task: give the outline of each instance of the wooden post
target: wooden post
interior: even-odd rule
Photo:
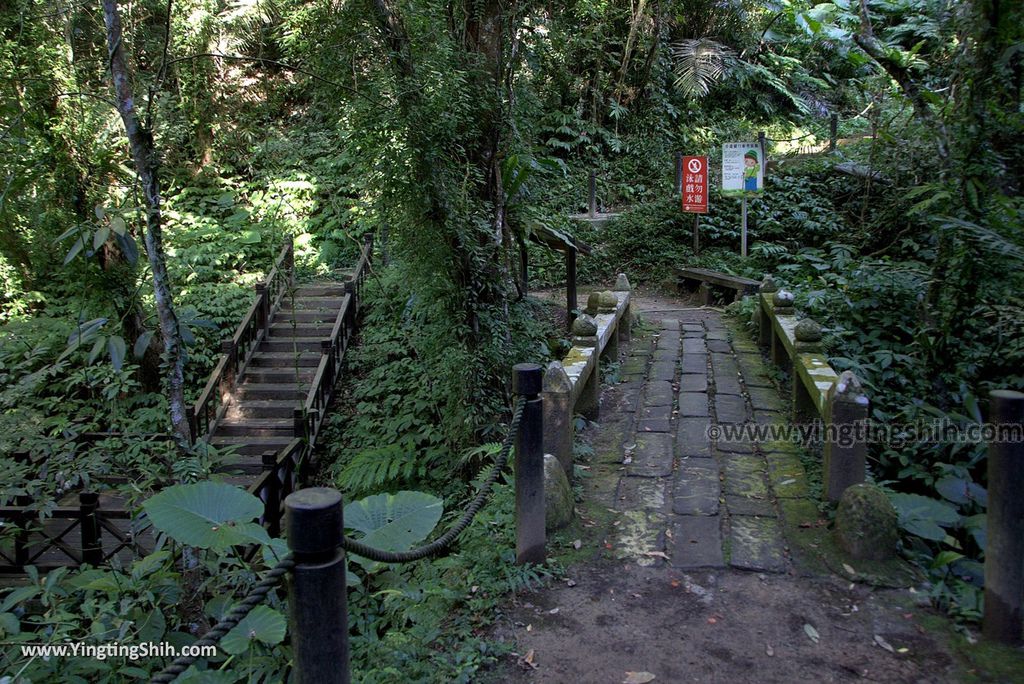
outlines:
[[[221,345],[222,352],[227,358],[223,374],[220,380],[219,388],[222,404],[227,402],[228,398],[232,395],[235,389],[236,376],[238,364],[236,349],[232,340],[224,340]]]
[[[546,542],[543,455],[543,401],[540,395],[543,382],[543,370],[538,364],[517,364],[513,369],[512,389],[515,396],[527,399],[515,440],[516,564],[542,564],[546,558]]]
[[[577,254],[575,247],[568,247],[565,252],[565,258],[567,278],[566,283],[567,311],[568,325],[571,329],[572,324],[576,317],[576,311],[578,307],[577,294],[577,266],[576,262]]]
[[[257,322],[258,326],[264,337],[269,336],[269,328],[271,316],[269,290],[268,283],[262,282],[255,284],[255,290],[260,302],[258,310]]]
[[[190,445],[195,444],[198,440],[198,425],[194,405],[190,405],[186,407],[186,419],[188,424],[190,436]]]
[[[83,492],[79,492],[79,516],[80,536],[82,552],[82,562],[95,567],[102,565],[103,561],[103,554],[101,534],[101,528],[98,517],[99,501],[99,495],[95,492]]]
[[[830,118],[830,133],[829,152],[837,150],[838,122],[839,118],[837,113],[833,113]]]
[[[525,239],[519,243],[520,270],[521,282],[521,289],[524,296],[528,293],[529,289],[528,262],[528,249]]]
[[[343,287],[346,295],[350,296],[350,309],[352,313],[352,320],[355,321],[358,316],[359,303],[359,299],[356,293],[356,290],[354,282],[350,280],[344,283]]]
[[[264,514],[263,519],[264,525],[270,537],[280,537],[281,507],[281,489],[282,485],[277,472],[276,452],[267,449],[262,455],[262,469],[264,473],[273,473],[264,492]]]
[[[984,609],[982,632],[986,639],[1015,646],[1022,642],[1022,621],[1024,614],[1024,500],[1021,495],[1024,483],[1024,393],[1006,390],[994,390],[989,394],[990,410],[989,427],[995,430],[994,439],[989,440],[987,470],[988,480],[987,541],[984,569]]]
[[[295,666],[294,679],[297,684],[349,684],[349,661],[345,556],[341,547],[343,524],[342,496],[337,490],[313,486],[290,494],[285,501],[287,542],[295,563],[290,575],[288,597],[291,641]]]

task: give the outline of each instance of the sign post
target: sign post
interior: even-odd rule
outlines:
[[[727,143],[723,145],[723,182],[722,193],[726,196],[737,196],[742,197],[741,256],[747,256],[747,197],[763,191],[763,161],[764,154],[760,143],[756,142],[743,143]]]
[[[687,156],[682,158],[681,168],[682,186],[682,208],[684,212],[693,213],[695,217],[693,236],[693,244],[694,254],[699,253],[699,215],[708,212],[708,191],[709,187],[708,170],[708,161],[706,156]]]

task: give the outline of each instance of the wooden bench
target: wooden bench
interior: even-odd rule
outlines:
[[[734,291],[732,299],[737,300],[746,295],[752,295],[756,293],[760,283],[754,280],[701,268],[678,268],[676,272],[680,289],[684,291],[690,291],[694,290],[694,284],[698,284],[699,299],[702,306],[711,302],[711,289],[716,288]]]

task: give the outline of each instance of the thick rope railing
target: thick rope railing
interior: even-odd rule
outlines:
[[[289,555],[283,559],[262,578],[250,591],[245,598],[211,629],[192,645],[198,647],[215,645],[256,607],[264,601],[269,593],[286,573],[294,567],[294,562]],[[151,679],[151,684],[168,684],[172,682],[190,666],[199,656],[193,655],[179,657]]]
[[[486,502],[495,483],[507,464],[522,417],[526,401],[525,397],[519,397],[515,406],[508,432],[493,466],[460,519],[440,537],[429,544],[405,552],[392,552],[369,546],[343,536],[341,546],[347,551],[378,562],[391,563],[411,562],[432,556],[446,550],[469,525]],[[262,603],[284,575],[295,566],[290,554],[273,567],[228,614],[192,645],[198,647],[215,645],[256,607]],[[196,654],[179,657],[150,680],[152,684],[170,684],[199,658]]]
[[[494,465],[472,501],[461,518],[439,538],[430,543],[412,550],[401,552],[388,551],[372,547],[347,537],[343,538],[342,547],[347,551],[377,562],[390,563],[401,563],[410,562],[426,558],[446,550],[467,527],[485,503],[492,487],[507,463],[522,416],[526,402],[525,398],[520,397],[517,401],[508,432]]]

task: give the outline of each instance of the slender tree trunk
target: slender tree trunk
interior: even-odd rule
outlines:
[[[161,201],[158,174],[158,161],[151,132],[141,125],[132,91],[131,76],[122,42],[122,28],[116,0],[102,0],[108,42],[109,62],[117,106],[128,138],[130,150],[143,193],[146,210],[145,245],[153,277],[154,295],[163,340],[167,375],[166,379],[171,420],[174,431],[183,445],[187,445],[191,439],[185,409],[183,367],[184,363],[183,346],[174,305],[162,242]]]

